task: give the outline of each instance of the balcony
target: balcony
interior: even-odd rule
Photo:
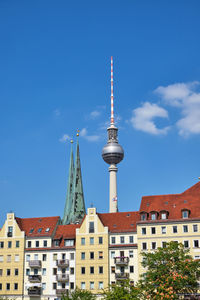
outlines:
[[[67,289],[56,289],[56,295],[60,296],[65,295],[67,295],[69,290]]]
[[[69,275],[67,274],[60,274],[56,275],[56,280],[60,282],[65,282],[69,281]]]
[[[120,265],[123,266],[121,265],[125,266],[128,265],[129,261],[129,257],[116,257],[115,256],[114,261],[116,265]]]
[[[31,296],[40,296],[41,294],[41,288],[35,287],[33,288],[29,288],[28,291],[28,295]]]
[[[39,275],[29,275],[29,282],[36,283],[42,282],[41,281],[41,276]]]
[[[125,280],[129,278],[129,273],[115,273],[115,276],[116,280]]]
[[[56,262],[57,266],[62,268],[63,267],[68,267],[69,265],[69,260],[67,259],[63,259],[61,260],[57,260]]]
[[[40,268],[41,266],[41,261],[39,260],[30,260],[29,263],[29,267],[34,268]]]

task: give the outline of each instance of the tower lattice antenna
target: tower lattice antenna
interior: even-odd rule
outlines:
[[[114,103],[113,88],[113,58],[111,55],[111,125],[114,125]]]

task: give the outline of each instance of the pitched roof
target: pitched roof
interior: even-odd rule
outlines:
[[[199,182],[194,185],[182,193],[178,194],[159,195],[155,196],[146,196],[142,197],[142,199],[140,209],[140,213],[145,212],[149,213],[153,211],[155,211],[159,212],[165,210],[169,212],[168,219],[180,219],[182,218],[181,211],[187,208],[190,212],[190,218],[200,218],[200,182]]]
[[[119,232],[136,232],[136,224],[140,219],[139,212],[118,212],[116,213],[97,213],[104,226],[108,226],[110,232],[116,233]]]
[[[60,241],[60,243],[59,247],[70,247],[64,245],[64,240],[67,239],[75,239],[76,237],[76,228],[80,228],[81,225],[79,224],[69,224],[67,225],[59,225],[56,230],[55,237],[54,235],[54,240],[57,239],[61,240]]]
[[[51,217],[31,218],[17,218],[16,216],[16,220],[19,226],[22,231],[25,231],[25,235],[29,237],[34,237],[51,236],[53,233],[57,224],[59,223],[60,219],[59,215],[55,217]]]

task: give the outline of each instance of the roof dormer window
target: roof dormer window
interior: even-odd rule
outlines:
[[[163,220],[167,218],[166,212],[162,212],[161,215],[161,219]]]
[[[149,214],[151,214],[151,220],[156,220],[158,216],[158,212],[154,211],[153,211]]]
[[[183,219],[187,219],[189,216],[189,210],[182,210],[182,217]]]
[[[141,221],[143,221],[147,220],[148,213],[144,211],[140,213],[141,219]]]

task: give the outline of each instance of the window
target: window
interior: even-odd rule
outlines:
[[[65,246],[74,246],[74,240],[72,239],[66,239],[64,242]]]
[[[46,273],[46,268],[43,268],[42,271],[42,275],[44,275],[45,277]]]
[[[2,290],[2,283],[0,283],[0,290]]]
[[[173,233],[177,233],[178,232],[177,227],[178,226],[173,226]]]
[[[166,244],[168,244],[166,242],[162,242],[162,247],[165,248],[166,248]]]
[[[151,220],[156,220],[156,215],[157,214],[153,213],[151,215]]]
[[[81,245],[85,245],[85,238],[81,238]]]
[[[111,273],[115,273],[115,266],[111,266]]]
[[[94,245],[94,237],[90,237],[90,245]]]
[[[57,275],[57,268],[53,268],[53,275]]]
[[[133,236],[129,236],[129,242],[130,244],[134,243],[134,237]]]
[[[141,220],[144,221],[146,220],[146,214],[141,214]]]
[[[38,260],[38,254],[34,254],[34,260]]]
[[[142,228],[142,235],[146,235],[146,228]]]
[[[0,262],[3,262],[3,255],[0,255]]]
[[[90,268],[90,274],[94,274],[94,267],[92,265]]]
[[[103,282],[101,280],[99,283],[99,289],[103,289]]]
[[[188,214],[189,215],[187,210],[183,211],[182,212],[182,218],[185,218],[183,219],[188,218]]]
[[[94,259],[94,252],[90,252],[90,259]]]
[[[161,219],[166,219],[166,212],[162,212],[164,213],[161,213]]]
[[[70,289],[73,290],[74,288],[74,282],[70,282]]]
[[[20,244],[20,241],[16,241],[16,243],[15,247],[18,248],[19,248]]]
[[[183,225],[183,232],[186,233],[188,232],[188,226],[187,225]]]
[[[151,227],[151,234],[156,234],[156,228],[155,227]]]
[[[81,267],[81,274],[85,274],[85,267]]]
[[[18,290],[18,283],[14,283],[14,290]]]
[[[42,283],[42,289],[45,290],[46,288],[46,283]]]
[[[11,255],[7,255],[7,262],[11,262]]]
[[[0,276],[4,275],[3,274],[3,269],[0,269]]]
[[[31,248],[31,241],[28,241],[28,248]]]
[[[55,247],[59,246],[60,244],[60,240],[54,240],[53,243]]]
[[[56,261],[57,259],[57,254],[55,252],[53,255],[53,261]]]
[[[8,235],[7,233],[8,237],[12,237],[13,233],[13,228],[14,227],[10,226],[8,228]]]
[[[30,234],[33,233],[34,229],[32,227],[29,232]]]
[[[7,269],[7,276],[10,276],[11,274],[11,270],[9,269]]]
[[[50,230],[49,226],[48,228],[46,228],[45,232],[49,232]]]
[[[99,244],[103,244],[103,237],[99,237]]]
[[[147,250],[147,243],[145,242],[143,243],[142,244],[142,250]]]
[[[70,260],[74,260],[74,253],[70,253]]]
[[[44,240],[43,243],[43,247],[47,247],[47,240]]]
[[[53,290],[56,290],[57,288],[57,283],[55,281],[53,284]]]
[[[99,266],[99,274],[103,274],[103,266]]]
[[[10,283],[6,283],[6,290],[10,290]]]
[[[130,273],[134,273],[134,266],[130,266]]]
[[[111,251],[111,258],[114,258],[115,256],[115,251]]]
[[[84,290],[85,290],[85,282],[81,282],[81,289]]]
[[[111,243],[114,244],[116,243],[116,238],[115,237],[111,237]]]
[[[81,259],[84,260],[85,260],[85,252],[81,252]]]
[[[189,241],[184,241],[184,246],[185,248],[189,248]]]
[[[12,246],[12,242],[10,241],[8,241],[8,248],[11,248]]]
[[[89,233],[94,233],[94,222],[89,222]]]
[[[4,242],[0,242],[0,248],[4,248]]]
[[[161,229],[162,234],[166,234],[166,227],[164,226],[162,226]]]
[[[120,236],[120,243],[123,244],[124,244],[124,236]]]
[[[38,275],[38,269],[35,268],[33,271],[34,271],[34,275]]]
[[[199,247],[199,240],[194,240],[194,247],[197,248]]]
[[[133,256],[133,250],[129,250],[129,258],[133,258],[134,254]]]
[[[194,224],[196,225],[193,225],[193,232],[198,232],[198,225]]]
[[[30,255],[28,253],[26,256],[26,260],[27,262],[30,261]]]
[[[35,241],[35,246],[38,247],[39,247],[39,241]]]
[[[42,228],[39,228],[38,231],[38,233],[41,233],[42,232]]]
[[[47,255],[45,254],[42,255],[42,260],[45,261],[47,260]]]
[[[19,272],[17,268],[16,268],[14,273],[16,277],[17,276],[19,275]]]
[[[26,275],[29,276],[30,274],[30,269],[26,269]]]
[[[103,259],[103,251],[99,251],[99,259]]]
[[[94,288],[94,282],[90,282],[90,290],[93,290]]]
[[[73,275],[74,273],[74,268],[72,266],[70,269],[70,274]]]
[[[152,250],[155,250],[156,248],[156,242],[152,242]]]

